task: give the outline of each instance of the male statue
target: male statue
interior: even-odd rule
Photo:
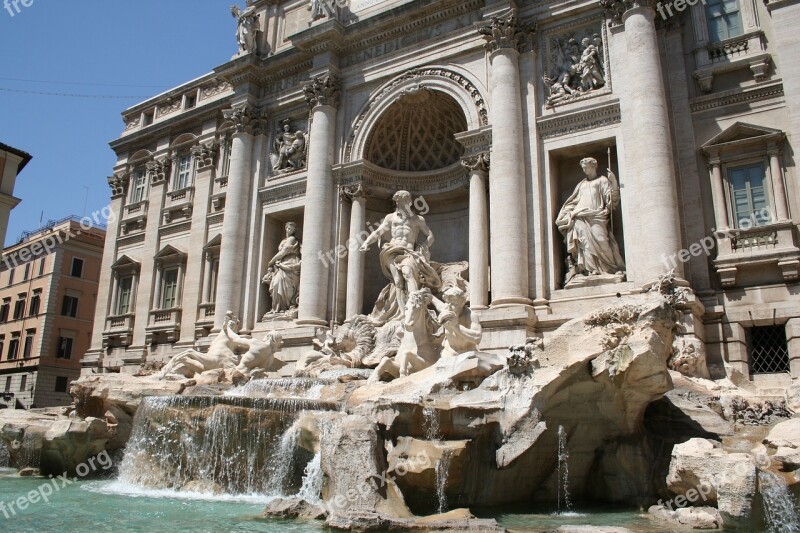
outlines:
[[[439,289],[442,284],[439,274],[430,264],[430,249],[434,242],[434,236],[423,217],[412,211],[412,195],[406,191],[398,191],[393,197],[397,209],[385,217],[381,224],[364,242],[360,248],[360,252],[367,252],[372,244],[376,243],[385,235],[391,235],[391,240],[383,245],[380,252],[380,262],[383,273],[394,285],[397,308],[400,314],[405,310],[408,295],[423,288]],[[426,237],[423,242],[417,243],[421,235]]]

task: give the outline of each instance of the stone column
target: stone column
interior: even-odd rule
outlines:
[[[111,287],[112,281],[112,274],[111,267],[118,258],[116,255],[119,226],[123,213],[123,201],[127,192],[129,175],[116,175],[108,178],[108,183],[111,189],[110,214],[106,222],[107,227],[100,273],[96,303],[92,339],[90,350],[94,352],[102,350],[103,346],[103,338],[102,333],[105,329],[107,316],[114,313],[113,301],[116,297],[116,291]]]
[[[359,249],[365,239],[366,225],[366,201],[368,193],[361,183],[354,186],[345,188],[344,192],[352,199],[349,227],[347,285],[346,312],[346,320],[363,312],[365,256]]]
[[[631,2],[619,0],[607,3],[618,7],[619,20],[624,26],[624,74],[619,89],[622,120],[622,132],[625,143],[625,164],[620,171],[624,194],[632,220],[626,221],[626,247],[628,278],[640,286],[648,285],[668,270],[668,262],[663,258],[673,256],[682,248],[677,191],[670,124],[657,36],[654,20],[655,13],[650,0]],[[679,262],[676,269],[677,274],[682,276],[683,268]],[[618,29],[614,30],[616,39],[621,37]]]
[[[728,229],[728,222],[726,204],[721,168],[721,163],[718,158],[710,159],[710,173],[715,219],[716,230],[720,231]]]
[[[475,309],[481,309],[486,308],[488,304],[489,230],[488,209],[486,191],[489,168],[489,154],[479,154],[462,160],[462,165],[470,170],[469,231],[469,268],[470,290],[470,308]]]
[[[775,215],[777,219],[771,222],[790,220],[787,203],[787,197],[783,178],[783,174],[781,158],[781,152],[777,144],[770,144],[768,147],[768,153],[770,160],[770,165],[772,185],[775,199]]]
[[[491,279],[492,305],[529,304],[528,241],[525,172],[524,163],[522,109],[519,68],[519,50],[526,32],[516,19],[516,14],[514,10],[502,17],[492,17],[490,25],[478,29],[486,37],[491,67],[491,121],[493,137],[491,159],[491,177],[489,181],[491,214],[490,226],[491,236],[491,262],[493,270]]]
[[[791,375],[794,380],[800,379],[800,318],[790,318],[786,323],[786,335],[790,362],[790,369]]]
[[[249,187],[252,176],[251,167],[254,142],[253,129],[259,119],[251,106],[246,104],[224,112],[225,118],[234,122],[235,130],[232,139],[232,149],[224,213],[215,312],[215,331],[221,330],[226,314],[229,310],[240,316],[242,284],[244,277],[245,246],[248,208],[247,203]]]
[[[311,125],[309,134],[308,165],[305,209],[304,213],[302,263],[297,324],[327,325],[327,308],[329,289],[330,265],[319,259],[330,250],[333,213],[334,191],[332,168],[334,158],[336,110],[339,98],[339,80],[330,73],[315,77],[304,89],[306,100],[311,108]]]

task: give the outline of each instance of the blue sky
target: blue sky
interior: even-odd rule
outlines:
[[[0,141],[33,154],[33,159],[18,179],[14,194],[23,201],[11,214],[6,244],[15,244],[21,232],[38,228],[43,211],[43,222],[71,215],[91,214],[108,204],[110,192],[105,179],[111,173],[115,158],[107,143],[120,135],[123,125],[120,112],[146,98],[109,99],[42,95],[9,91],[28,91],[106,96],[150,96],[201,75],[228,60],[236,52],[235,23],[228,8],[235,0],[35,0],[12,17],[0,1]],[[11,79],[67,82],[71,84],[36,83]]]

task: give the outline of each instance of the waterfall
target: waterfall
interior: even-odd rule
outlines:
[[[448,449],[444,449],[436,464],[436,491],[438,502],[438,513],[440,514],[445,513],[448,509],[447,502],[446,489],[449,473],[449,469],[452,456],[452,450]]]
[[[321,453],[317,452],[305,468],[302,484],[297,496],[313,504],[317,504],[321,503],[321,494],[323,483],[323,471],[321,465]]]
[[[761,469],[758,474],[759,484],[765,516],[769,533],[800,533],[800,517],[795,499],[789,491],[786,483],[779,475]]]
[[[431,441],[436,441],[441,439],[439,423],[437,412],[435,408],[431,406],[428,406],[423,409],[423,413],[425,433],[426,440]]]
[[[324,379],[300,378],[272,378],[253,380],[243,385],[231,388],[225,392],[223,396],[240,397],[267,398],[287,398],[320,399],[324,385],[335,384],[336,380]]]
[[[558,431],[558,447],[557,498],[557,510],[558,514],[562,514],[562,500],[564,505],[564,512],[572,512],[572,505],[570,501],[569,490],[569,472],[568,468],[569,456],[569,452],[567,448],[567,435],[564,427],[560,425]]]
[[[10,454],[8,449],[4,441],[0,439],[0,468],[10,468]]]
[[[294,450],[298,433],[290,430],[298,414],[305,410],[332,410],[339,406],[315,400],[301,399],[286,400],[229,396],[199,397],[169,396],[143,399],[135,418],[133,431],[120,468],[119,482],[151,488],[204,493],[244,495],[275,495],[287,489],[294,469]]]

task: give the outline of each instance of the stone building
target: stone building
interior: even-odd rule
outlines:
[[[20,199],[14,197],[13,195],[17,177],[32,159],[31,155],[25,152],[7,145],[0,143],[0,239],[5,243],[5,237],[7,232],[8,222],[11,210],[20,203]]]
[[[68,385],[81,374],[80,357],[89,347],[91,337],[105,233],[101,227],[74,216],[59,221],[51,222],[44,227],[24,234],[18,243],[4,249],[0,270],[0,401],[0,408],[8,407],[21,409],[67,405],[71,402]]]
[[[800,18],[800,7],[786,0],[736,0],[676,6],[626,0],[527,2],[508,0],[352,0],[346,4],[314,0],[261,0],[233,10],[239,52],[214,71],[124,111],[124,133],[110,144],[119,158],[109,181],[114,219],[108,227],[91,350],[82,359],[86,371],[132,371],[145,361],[164,360],[182,349],[203,346],[231,310],[241,319],[243,332],[255,335],[278,328],[284,337],[283,361],[294,361],[326,327],[371,310],[386,282],[375,250],[358,252],[362,239],[392,208],[393,193],[408,190],[436,238],[430,260],[440,263],[469,261],[470,303],[485,329],[481,349],[499,352],[534,335],[544,335],[590,308],[646,289],[672,268],[692,291],[676,353],[705,360],[712,378],[740,373],[764,387],[783,387],[800,374],[800,313],[797,234],[800,199],[793,140],[800,137],[800,41],[792,24]],[[593,157],[607,192],[584,187],[585,158]],[[300,276],[280,258],[302,241]],[[597,208],[582,230],[573,221],[586,216],[585,198]]]

